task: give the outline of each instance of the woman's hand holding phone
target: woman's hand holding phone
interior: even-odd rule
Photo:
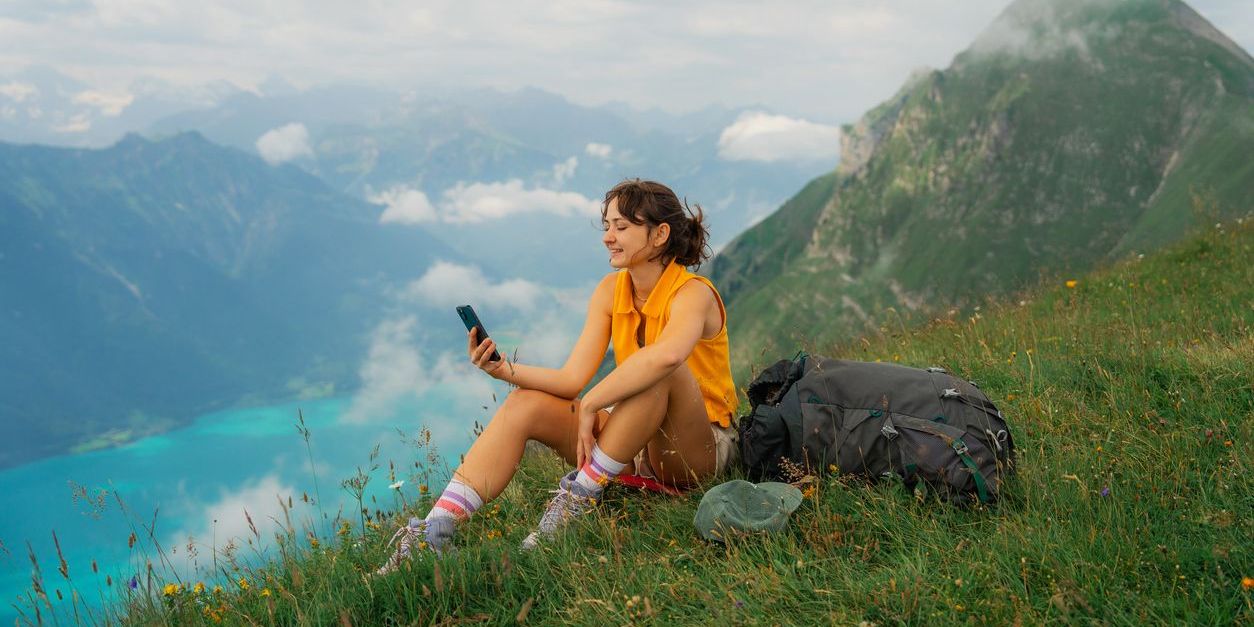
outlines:
[[[468,353],[472,362],[479,368],[489,375],[498,378],[497,373],[504,364],[504,359],[495,360],[491,359],[496,347],[493,339],[489,338],[482,342],[478,342],[477,329],[472,329],[467,332],[468,340]]]

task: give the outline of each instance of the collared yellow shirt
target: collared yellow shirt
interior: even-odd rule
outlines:
[[[654,344],[669,319],[671,301],[683,284],[690,280],[697,280],[706,284],[714,293],[723,323],[719,332],[712,338],[699,340],[685,362],[695,378],[701,391],[709,420],[727,428],[738,402],[731,373],[727,335],[726,312],[721,296],[709,279],[691,272],[673,260],[663,272],[643,307],[637,311],[633,301],[633,286],[628,270],[620,270],[617,277],[612,317],[611,340],[617,366],[637,351],[639,325],[644,323],[644,345]]]

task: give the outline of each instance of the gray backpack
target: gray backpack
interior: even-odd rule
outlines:
[[[739,420],[741,459],[751,480],[795,480],[797,473],[820,474],[833,466],[840,472],[870,477],[899,476],[910,489],[922,482],[949,500],[968,500],[973,496],[986,503],[995,500],[1003,477],[1013,470],[1014,448],[1009,429],[999,410],[973,382],[961,380],[940,368],[917,369],[898,365],[812,357],[802,353],[792,360],[781,360],[762,372],[748,387],[751,413]]]

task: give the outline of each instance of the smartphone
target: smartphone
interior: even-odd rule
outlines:
[[[468,305],[462,305],[455,308],[465,325],[468,332],[472,329],[477,329],[477,340],[481,343],[489,337],[485,328],[476,314],[472,306]],[[489,361],[500,361],[502,356],[494,349]]]

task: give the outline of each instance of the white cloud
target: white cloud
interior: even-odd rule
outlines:
[[[53,130],[58,133],[70,134],[86,132],[91,128],[92,124],[86,114],[76,114],[71,119],[64,123],[54,126]],[[32,111],[32,118],[39,116]]]
[[[3,96],[18,103],[25,101],[29,97],[37,95],[39,92],[38,88],[31,84],[12,81],[0,85],[0,96]]]
[[[521,279],[513,279],[494,283],[484,276],[479,268],[438,260],[418,280],[411,282],[405,290],[406,297],[432,307],[453,307],[471,302],[490,308],[524,310],[532,310],[539,304],[545,291],[537,284]]]
[[[370,196],[369,200],[387,207],[380,217],[379,222],[384,223],[416,224],[435,221],[438,217],[436,210],[424,192],[402,186],[397,186],[381,193]]]
[[[277,474],[270,474],[255,480],[247,482],[235,491],[222,491],[219,498],[211,503],[191,503],[185,506],[191,511],[185,518],[187,527],[174,534],[173,546],[183,546],[189,536],[195,537],[199,545],[208,545],[211,538],[215,538],[219,550],[231,538],[241,539],[253,537],[244,513],[246,509],[263,541],[268,541],[276,529],[272,518],[282,520],[283,516],[279,501],[280,497],[284,499],[297,492],[292,486],[281,481]]]
[[[417,321],[414,316],[384,321],[373,330],[369,354],[359,370],[362,386],[343,418],[348,422],[364,422],[368,417],[380,413],[402,395],[422,393],[428,385],[417,348],[413,342],[413,329]]]
[[[550,190],[541,188],[526,189],[522,181],[517,178],[501,183],[468,183],[462,182],[443,192],[441,207],[442,219],[447,222],[470,223],[503,218],[514,214],[544,212],[567,216],[578,215],[598,216],[601,204],[576,192]]]
[[[578,157],[572,156],[563,162],[554,165],[553,170],[553,176],[556,186],[560,187],[568,180],[572,177],[578,166]]]
[[[261,156],[269,163],[274,165],[302,157],[313,157],[313,152],[310,146],[310,140],[308,131],[302,123],[291,123],[284,126],[273,129],[262,135],[256,142],[256,147]]]
[[[134,95],[127,93],[112,93],[95,90],[85,90],[75,95],[72,101],[78,104],[85,104],[99,109],[105,117],[115,117],[121,114],[134,100]]]
[[[914,67],[943,67],[1009,4],[1009,0],[971,0],[961,3],[920,0],[874,3],[863,0],[799,0],[783,3],[630,3],[613,0],[582,4],[533,2],[499,3],[436,1],[420,3],[372,2],[362,11],[356,4],[273,0],[262,3],[135,0],[63,4],[30,0],[6,3],[0,33],[5,43],[4,68],[48,64],[101,84],[122,85],[148,74],[188,85],[221,78],[250,87],[277,73],[298,85],[344,81],[413,87],[436,85],[513,88],[534,85],[589,103],[627,99],[631,105],[687,112],[714,103],[737,105],[752,102],[819,121],[851,121],[893,94]],[[1247,0],[1195,0],[1189,4],[1248,51],[1254,48],[1254,15]],[[559,65],[570,71],[552,72]]]
[[[341,420],[350,423],[370,422],[378,417],[391,417],[393,407],[402,399],[419,397],[434,388],[451,389],[461,398],[489,398],[493,392],[490,379],[471,364],[464,355],[459,357],[447,352],[440,354],[429,368],[419,351],[415,335],[418,320],[414,315],[402,318],[386,320],[379,324],[372,334],[370,350],[359,370],[362,384]],[[441,421],[429,420],[432,426]]]
[[[819,124],[800,119],[760,112],[745,112],[734,122],[723,130],[718,141],[719,156],[724,159],[763,161],[837,159],[839,153],[840,131],[838,127]]]
[[[610,157],[613,149],[611,145],[602,143],[589,142],[585,147],[585,153],[590,156],[603,159],[606,159]]]

